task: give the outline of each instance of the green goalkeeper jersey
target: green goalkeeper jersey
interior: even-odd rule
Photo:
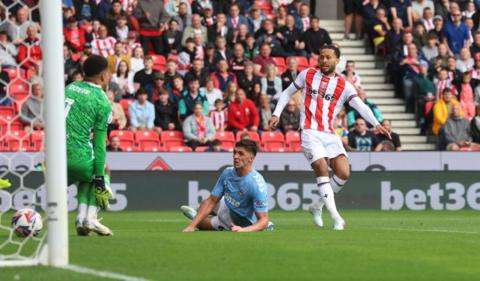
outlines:
[[[67,144],[67,154],[69,161],[93,161],[94,165],[94,175],[102,177],[105,173],[107,127],[110,121],[112,109],[105,93],[100,86],[89,82],[73,82],[66,87],[65,92],[65,108],[66,122]],[[93,132],[93,141],[91,139]]]

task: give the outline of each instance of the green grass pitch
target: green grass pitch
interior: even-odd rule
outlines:
[[[321,230],[313,226],[310,214],[306,212],[271,212],[271,218],[277,226],[274,232],[250,233],[208,232],[180,233],[189,221],[179,212],[127,212],[103,214],[105,224],[111,227],[116,235],[112,237],[76,237],[73,227],[73,213],[70,217],[70,260],[72,264],[104,271],[108,271],[153,280],[333,280],[480,280],[480,213],[475,211],[443,212],[428,211],[422,212],[403,211],[391,212],[350,210],[342,212],[348,226],[344,232],[336,232],[330,229],[330,219],[326,220],[327,227]],[[25,268],[0,268],[0,280],[33,280],[37,281],[74,280],[111,280],[47,267],[29,267]]]

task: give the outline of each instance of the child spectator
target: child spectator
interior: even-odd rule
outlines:
[[[224,109],[224,104],[223,99],[220,98],[215,100],[214,105],[215,106],[214,110],[210,111],[209,116],[212,121],[216,131],[221,132],[225,131],[226,128],[228,123],[228,119],[227,110]]]
[[[464,117],[469,120],[471,120],[475,115],[474,93],[470,83],[471,81],[471,75],[469,72],[465,72],[463,75],[462,83],[460,89],[460,91],[459,100],[463,108],[464,112]]]

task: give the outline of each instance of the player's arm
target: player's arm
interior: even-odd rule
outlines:
[[[97,115],[96,122],[93,133],[94,133],[93,141],[94,155],[94,172],[95,176],[105,176],[106,153],[106,149],[107,129],[110,116],[111,112],[111,109],[105,107],[100,110]]]
[[[280,95],[279,93],[279,98],[275,109],[272,115],[272,117],[269,123],[270,128],[274,128],[278,126],[280,116],[288,102],[295,93],[303,88],[305,83],[305,77],[308,70],[303,70],[298,76],[295,81],[291,83],[289,87],[287,87]]]
[[[251,232],[262,231],[266,229],[269,221],[268,212],[255,212],[255,216],[257,217],[257,222],[254,224],[250,226],[246,227],[240,227],[235,225],[232,227],[232,231],[235,232]]]
[[[204,220],[209,216],[215,207],[218,202],[219,202],[220,198],[212,195],[210,195],[206,200],[202,201],[202,202],[199,209],[197,214],[195,217],[187,227],[182,231],[187,232],[195,231],[195,228]]]
[[[357,96],[353,96],[349,102],[350,106],[354,108],[366,121],[375,127],[378,131],[380,133],[386,136],[391,140],[391,136],[389,132],[378,122],[370,108]]]

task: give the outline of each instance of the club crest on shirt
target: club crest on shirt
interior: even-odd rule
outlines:
[[[239,189],[238,194],[240,197],[243,197],[245,193],[245,190],[243,189]]]

